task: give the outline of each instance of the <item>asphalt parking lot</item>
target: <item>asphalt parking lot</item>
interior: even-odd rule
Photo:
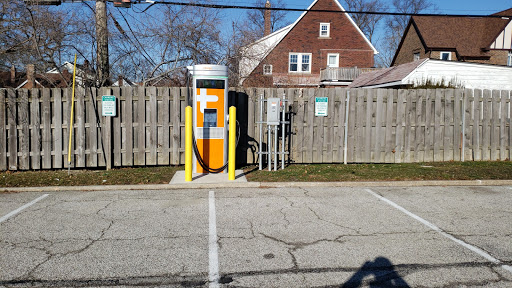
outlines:
[[[249,188],[228,188],[165,190],[28,192],[0,194],[0,287],[126,287],[132,286],[155,287],[512,287],[512,186],[440,187],[421,187],[331,187]]]

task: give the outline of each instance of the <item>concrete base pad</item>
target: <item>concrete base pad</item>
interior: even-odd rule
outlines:
[[[235,170],[235,180],[230,181],[229,178],[228,173],[208,174],[192,173],[192,182],[185,182],[185,171],[181,170],[176,172],[169,184],[173,184],[204,183],[211,183],[215,184],[220,183],[246,182],[247,182],[245,175],[242,170]]]

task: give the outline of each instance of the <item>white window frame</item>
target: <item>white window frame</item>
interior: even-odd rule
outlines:
[[[419,52],[415,52],[417,53],[413,53],[413,61],[419,60],[421,56],[421,53]]]
[[[327,67],[334,68],[339,68],[339,53],[328,53],[327,56]],[[330,59],[333,55],[334,57],[335,55],[336,59],[335,65],[331,65],[330,63]]]
[[[330,23],[320,23],[320,26],[319,37],[326,38],[330,37]],[[321,29],[325,26],[326,28],[326,30]],[[322,34],[322,32],[326,31],[325,35]]]
[[[444,52],[440,52],[440,57],[439,59],[443,60],[443,54],[448,54],[448,59],[446,60],[450,61],[451,59],[451,54],[453,53],[446,51],[442,51]]]
[[[295,53],[290,52],[289,55],[288,60],[289,58],[288,71],[290,73],[311,73],[312,59],[312,53]],[[297,71],[292,71],[291,68],[291,57],[296,55],[297,59],[297,63],[293,63],[297,65]],[[303,56],[308,56],[309,58],[308,68],[310,69],[304,71],[302,68],[305,63],[303,63]]]
[[[266,75],[272,75],[273,66],[270,64],[264,64],[263,67],[263,74]],[[268,67],[268,71],[267,69]]]
[[[511,50],[508,54],[507,61],[507,66],[512,66],[512,52]]]

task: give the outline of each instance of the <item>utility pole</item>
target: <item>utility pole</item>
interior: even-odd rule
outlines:
[[[99,81],[100,87],[102,87],[110,84],[109,67],[108,39],[107,18],[106,0],[96,0],[96,27],[97,49],[97,80]]]

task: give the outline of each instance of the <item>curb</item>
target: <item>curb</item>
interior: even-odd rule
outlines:
[[[240,188],[283,188],[306,187],[401,187],[456,186],[512,186],[512,180],[468,180],[438,181],[398,181],[376,182],[249,182],[227,183],[198,183],[176,184],[129,185],[111,185],[89,186],[61,186],[39,187],[14,187],[0,188],[0,192],[53,192],[76,191],[88,192],[97,191],[112,191],[123,190],[127,191],[134,190],[173,190],[196,189]]]

